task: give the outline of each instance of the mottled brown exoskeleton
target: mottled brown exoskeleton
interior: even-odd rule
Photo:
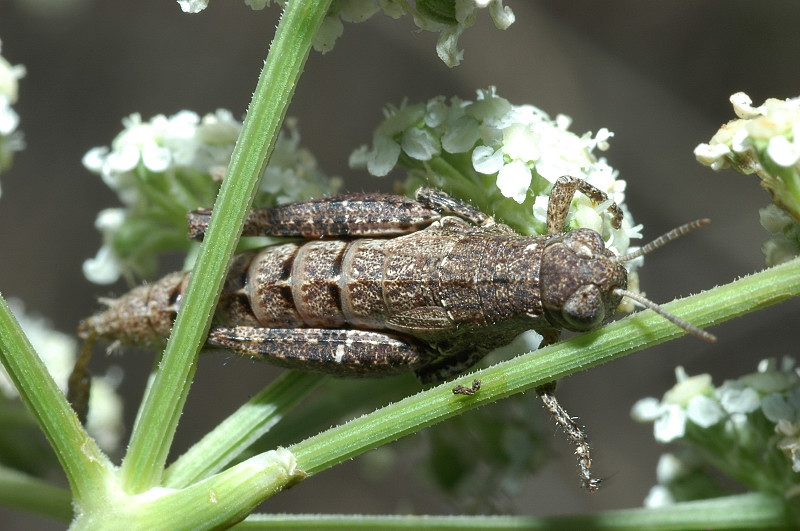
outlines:
[[[423,382],[441,381],[473,365],[489,351],[507,343],[523,331],[535,329],[551,343],[563,328],[584,332],[612,319],[623,296],[628,295],[625,262],[643,253],[619,257],[606,248],[598,232],[578,228],[562,235],[573,194],[579,190],[599,203],[608,199],[604,193],[582,180],[564,177],[552,189],[548,212],[548,236],[522,236],[473,207],[434,189],[421,188],[415,200],[387,194],[352,194],[300,202],[251,212],[243,234],[294,237],[309,240],[279,244],[235,256],[217,307],[215,323],[206,343],[285,367],[344,376],[379,376],[413,370]],[[83,322],[80,332],[132,344],[160,346],[171,330],[190,273],[174,273],[155,282],[141,286],[120,298],[103,301],[109,308]],[[200,211],[190,214],[190,235],[201,238],[211,211]],[[613,202],[608,208],[618,227],[623,214]],[[698,226],[702,220],[672,231],[667,240]],[[677,324],[694,333],[706,334],[679,320]]]
[[[285,367],[344,376],[380,376],[413,370],[423,382],[441,381],[468,368],[493,349],[506,344],[523,331],[534,329],[552,343],[563,328],[578,331],[591,330],[612,318],[624,295],[651,307],[691,333],[708,338],[712,336],[668,314],[642,297],[628,291],[625,263],[702,224],[704,219],[681,227],[633,253],[620,258],[606,248],[600,234],[587,228],[564,232],[569,206],[577,190],[599,203],[608,200],[604,193],[582,180],[564,176],[553,186],[548,209],[547,236],[522,236],[477,209],[436,189],[418,189],[415,200],[387,194],[350,194],[252,211],[243,234],[303,238],[234,256],[206,344]],[[161,346],[171,330],[190,273],[174,273],[116,299],[103,301],[109,308],[83,322],[80,333],[132,344]],[[202,237],[211,211],[200,211],[190,214],[190,236]],[[620,209],[613,202],[608,209],[617,228],[623,219]],[[589,461],[580,463],[587,488],[597,488],[588,472]],[[552,389],[543,387],[539,392],[554,415],[559,413],[548,402]],[[568,431],[578,428],[566,414],[558,421]]]

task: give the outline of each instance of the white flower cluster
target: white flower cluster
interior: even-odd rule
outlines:
[[[123,274],[132,282],[137,278],[153,274],[159,253],[171,251],[190,251],[193,244],[186,238],[186,215],[190,210],[212,206],[229,162],[241,125],[227,110],[219,110],[202,118],[194,112],[182,111],[170,117],[159,115],[146,122],[136,113],[123,121],[125,128],[113,141],[111,147],[92,148],[83,158],[84,167],[100,175],[105,183],[117,193],[125,208],[104,209],[97,217],[96,226],[103,235],[103,244],[96,256],[84,262],[84,274],[90,281],[101,284],[113,283]],[[312,155],[299,147],[299,137],[294,120],[287,120],[288,135],[280,135],[254,202],[254,206],[267,206],[325,194],[334,190],[338,181],[329,179],[320,172]]]
[[[723,125],[707,144],[699,144],[694,151],[698,161],[716,170],[731,167],[743,174],[756,173],[762,180],[762,186],[771,194],[773,202],[791,216],[787,223],[781,223],[780,231],[775,231],[776,223],[762,216],[762,224],[777,236],[765,244],[764,250],[767,255],[767,264],[771,265],[799,255],[800,236],[800,97],[783,100],[769,98],[760,106],[753,106],[750,96],[740,92],[731,96],[730,100],[738,118]],[[776,217],[769,212],[766,217]],[[787,253],[791,248],[795,249],[793,253]]]
[[[773,358],[759,363],[758,371],[735,380],[730,380],[715,388],[709,374],[689,377],[681,366],[676,369],[677,384],[663,395],[663,399],[647,398],[637,401],[631,412],[633,419],[642,422],[653,422],[655,440],[664,443],[680,440],[696,451],[697,455],[709,457],[710,464],[756,490],[763,485],[774,485],[777,492],[800,495],[800,433],[800,372],[792,358],[784,358],[779,365]],[[662,487],[682,474],[663,474]],[[663,493],[653,495],[653,499],[664,499]],[[681,467],[666,467],[674,471]],[[772,465],[763,466],[766,461]]]
[[[21,134],[17,129],[19,122],[19,117],[12,107],[16,102],[18,97],[18,80],[25,75],[25,68],[20,65],[13,66],[0,54],[0,171],[10,166],[12,159],[13,152],[21,150],[24,146]],[[3,45],[0,41],[0,51]]]
[[[397,164],[409,172],[409,187],[423,185],[439,187],[463,199],[469,200],[486,212],[491,212],[523,234],[545,234],[548,196],[554,182],[563,175],[579,177],[603,191],[624,210],[625,216],[621,230],[614,229],[606,210],[608,203],[596,204],[580,193],[574,199],[568,228],[583,227],[591,228],[602,234],[608,245],[621,254],[628,252],[631,238],[641,238],[640,226],[634,226],[624,203],[626,182],[617,178],[618,173],[604,159],[593,156],[594,149],[606,150],[612,133],[603,128],[595,135],[589,133],[579,136],[569,131],[570,118],[561,114],[552,120],[544,111],[530,105],[515,106],[497,94],[494,87],[478,91],[475,102],[452,98],[448,103],[444,97],[436,97],[425,103],[409,104],[387,110],[387,119],[375,130],[372,149],[363,146],[351,155],[350,166],[364,167],[375,176],[386,176]]]
[[[27,314],[21,302],[10,298],[9,304],[21,327],[46,366],[59,388],[66,393],[69,376],[75,364],[77,349],[77,343],[74,337],[54,330],[45,319]],[[89,410],[87,418],[87,429],[105,451],[114,451],[117,447],[124,429],[122,415],[122,401],[115,391],[121,379],[119,371],[111,370],[106,376],[92,377],[92,390],[89,402]],[[0,393],[8,399],[17,399],[19,395],[4,369],[0,365]]]
[[[407,14],[412,15],[416,26],[422,30],[441,33],[436,47],[438,56],[449,66],[457,66],[463,58],[463,51],[458,49],[458,39],[465,30],[474,25],[479,10],[487,8],[496,28],[504,30],[516,20],[511,8],[503,5],[503,0],[418,0],[413,4],[407,1],[389,0],[339,0],[333,3],[316,36],[313,45],[316,51],[325,53],[333,49],[336,40],[344,32],[343,22],[357,23],[366,21],[380,10],[392,18],[397,19]],[[183,12],[195,13],[205,10],[210,0],[177,0]],[[271,0],[244,0],[255,11],[270,5]],[[276,0],[277,4],[284,6],[287,0]]]

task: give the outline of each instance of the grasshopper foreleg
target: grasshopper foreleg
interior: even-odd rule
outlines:
[[[561,234],[564,230],[570,205],[576,191],[579,191],[597,203],[602,203],[609,200],[606,193],[592,185],[582,179],[570,176],[562,176],[554,184],[549,196],[547,219],[547,235]],[[613,216],[612,224],[616,229],[621,226],[623,215],[622,210],[612,201],[607,209]]]
[[[288,328],[284,329],[241,326],[229,327],[217,326],[210,329],[207,344],[232,350],[241,355],[288,368],[350,377],[367,376],[371,377],[408,372],[427,362],[430,356],[425,349],[400,336],[379,332],[345,329]]]

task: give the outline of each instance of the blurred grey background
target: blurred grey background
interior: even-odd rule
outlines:
[[[605,127],[616,133],[606,157],[628,183],[628,203],[647,240],[693,218],[711,217],[712,225],[650,256],[641,275],[643,289],[653,301],[663,302],[729,281],[763,267],[760,245],[767,235],[759,226],[757,210],[770,202],[756,180],[728,171],[717,173],[696,163],[692,151],[733,116],[728,96],[745,90],[758,105],[767,97],[797,97],[800,5],[795,2],[689,1],[642,3],[634,0],[509,2],[518,19],[505,33],[495,30],[486,12],[459,41],[466,54],[462,65],[449,70],[435,55],[436,34],[416,32],[410,20],[395,21],[380,15],[363,24],[347,24],[333,51],[325,56],[312,52],[288,115],[298,117],[302,140],[329,174],[342,176],[350,190],[391,190],[391,181],[371,178],[346,167],[350,151],[369,140],[385,104],[423,100],[439,94],[473,98],[475,89],[493,85],[514,104],[531,103],[552,114],[570,114],[576,134]],[[60,330],[71,332],[80,319],[98,309],[96,297],[125,291],[124,285],[106,288],[89,284],[81,274],[81,262],[95,253],[101,241],[92,224],[99,209],[118,204],[99,179],[81,167],[81,156],[93,146],[108,145],[121,128],[121,118],[138,111],[144,118],[190,109],[202,114],[223,107],[243,115],[280,14],[276,6],[256,13],[239,2],[214,1],[202,15],[182,15],[175,2],[146,0],[128,4],[84,0],[66,8],[32,9],[33,2],[0,2],[0,37],[4,57],[27,68],[17,106],[28,149],[16,155],[13,168],[0,176],[0,289],[5,297],[22,297],[30,311],[49,317]],[[597,473],[608,478],[601,492],[588,496],[578,485],[572,449],[542,410],[556,457],[511,502],[518,514],[547,515],[639,506],[655,478],[656,457],[666,449],[654,444],[650,426],[634,424],[628,413],[637,398],[660,395],[674,383],[674,366],[683,365],[690,374],[711,372],[716,383],[754,370],[760,358],[797,353],[796,340],[788,331],[800,314],[800,301],[792,301],[711,329],[721,339],[714,346],[687,337],[561,381],[559,399],[590,431]],[[379,484],[361,479],[358,458],[269,500],[263,509],[276,512],[451,513],[458,509],[401,466]],[[221,355],[201,357],[197,378],[179,428],[175,451],[185,449],[278,373],[272,368]],[[112,362],[125,367],[126,419],[130,426],[152,358],[145,352],[108,359],[96,355],[97,370]],[[0,528],[62,527],[42,519],[0,509]]]

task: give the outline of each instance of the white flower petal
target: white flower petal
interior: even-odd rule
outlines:
[[[800,157],[800,149],[793,143],[783,136],[776,136],[769,140],[766,151],[767,155],[778,165],[782,167],[789,167],[795,164]]]
[[[681,478],[686,476],[688,469],[684,462],[672,453],[665,453],[660,456],[656,469],[657,482],[662,485],[668,485]]]
[[[163,172],[170,167],[172,160],[172,154],[169,148],[159,146],[154,142],[148,142],[142,146],[141,155],[142,161],[145,167],[152,172],[157,173]]]
[[[494,0],[488,3],[490,10],[490,15],[494,22],[496,28],[503,30],[507,29],[512,24],[515,22],[515,16],[511,8],[507,6],[503,6],[502,0]],[[485,4],[488,2],[482,2]]]
[[[87,152],[82,159],[82,165],[90,171],[94,173],[100,174],[105,163],[106,158],[109,152],[108,147],[103,146],[93,148],[88,151]]]
[[[731,414],[740,413],[746,414],[757,410],[760,406],[760,399],[758,393],[753,389],[748,387],[741,389],[734,388],[730,386],[723,385],[717,391],[719,401],[724,410]]]
[[[721,163],[725,162],[725,158],[732,152],[725,144],[700,144],[694,149],[694,154],[699,163],[710,166],[713,164]]]
[[[137,146],[131,145],[126,145],[121,149],[116,149],[108,154],[106,158],[106,168],[104,168],[104,178],[109,172],[118,173],[124,173],[133,170],[138,164],[140,160],[140,151]]]
[[[686,412],[680,407],[675,405],[669,405],[665,407],[663,414],[654,422],[654,438],[658,441],[664,443],[670,442],[684,436],[685,430]]]
[[[645,507],[652,508],[663,507],[673,505],[677,502],[676,501],[668,488],[661,485],[654,485],[650,490],[643,503]]]
[[[504,161],[503,152],[500,150],[495,150],[491,147],[487,146],[478,146],[473,150],[472,157],[472,163],[474,168],[477,172],[489,175],[496,173],[503,167]]]
[[[197,13],[203,10],[208,6],[209,0],[178,0],[178,3],[181,9],[185,13]]]
[[[797,415],[797,411],[792,407],[781,393],[774,393],[761,398],[761,409],[766,418],[772,422],[777,423],[782,420],[791,419]]]
[[[370,173],[375,176],[385,176],[393,169],[398,159],[401,152],[401,146],[390,137],[376,134],[373,140],[374,149],[370,154],[367,163],[367,168]]]
[[[465,115],[458,118],[449,124],[449,128],[442,138],[442,148],[449,153],[463,153],[472,149],[481,137],[478,123],[474,118]]]
[[[678,373],[683,368],[681,367],[675,369],[678,377],[678,382],[673,388],[666,392],[663,399],[664,403],[676,404],[683,406],[687,405],[692,398],[698,395],[711,392],[713,388],[711,376],[707,374],[703,374],[691,377]]]
[[[440,152],[440,147],[437,139],[427,130],[415,128],[411,128],[404,133],[401,143],[401,149],[413,159],[424,161],[430,160],[432,157]]]
[[[537,161],[541,155],[540,149],[541,145],[540,137],[530,128],[523,124],[515,124],[507,127],[503,131],[503,151],[509,158],[521,160],[527,162]]]
[[[512,198],[518,203],[524,202],[531,183],[532,175],[530,170],[524,162],[517,160],[505,165],[499,171],[497,177],[497,185],[501,193],[506,197]]]
[[[113,252],[109,247],[104,245],[98,251],[97,255],[93,258],[88,259],[84,261],[82,269],[85,277],[91,282],[104,285],[114,283],[120,278],[121,272],[117,261]]]
[[[647,422],[651,422],[659,418],[663,413],[664,409],[660,401],[652,396],[638,400],[631,409],[631,417],[638,422],[644,423]]]
[[[687,418],[695,424],[703,428],[707,428],[716,424],[722,420],[725,416],[724,411],[716,401],[704,395],[699,395],[692,398],[689,402],[686,408],[686,412]]]
[[[752,107],[752,100],[745,92],[737,92],[728,99],[731,103],[734,111],[737,116],[742,119],[747,119],[754,118],[763,114],[764,110],[764,106],[758,107]]]

